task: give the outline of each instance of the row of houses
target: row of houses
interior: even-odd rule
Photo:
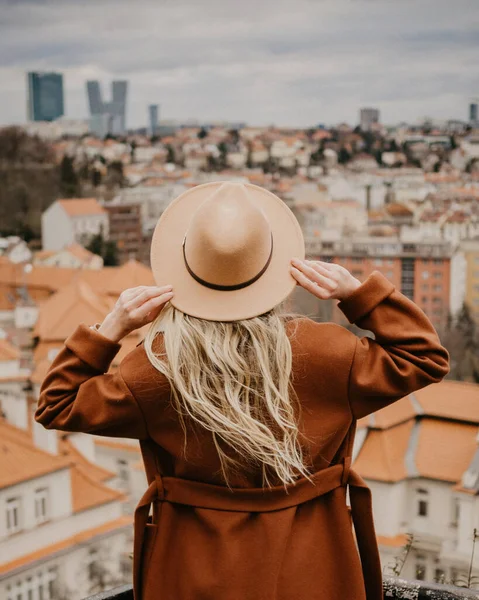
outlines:
[[[0,465],[0,597],[12,600],[20,598],[67,599],[76,600],[107,587],[131,580],[132,512],[147,483],[136,441],[47,431],[32,420],[40,387],[48,367],[78,323],[92,324],[103,320],[124,288],[153,283],[151,271],[134,260],[120,267],[93,269],[34,266],[23,283],[12,276],[12,264],[0,263],[0,297],[24,284],[33,302],[28,306],[12,303],[2,305],[0,332],[0,446],[5,458]],[[352,465],[364,477],[373,490],[375,520],[383,567],[389,573],[412,537],[412,544],[401,574],[407,578],[446,579],[458,581],[467,576],[472,554],[474,527],[479,529],[479,385],[445,380],[406,397],[371,416],[359,420]],[[127,336],[109,371],[113,373],[124,356],[137,345],[146,333],[146,327]],[[472,574],[479,574],[479,559],[477,552]]]

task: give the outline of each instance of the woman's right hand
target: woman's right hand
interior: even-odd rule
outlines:
[[[320,299],[334,299],[343,300],[362,284],[361,282],[350,273],[347,269],[340,265],[321,261],[291,259],[291,273],[299,285]]]

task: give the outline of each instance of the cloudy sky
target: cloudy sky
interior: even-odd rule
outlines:
[[[95,0],[0,0],[0,124],[19,123],[26,121],[26,70],[57,70],[63,73],[67,117],[82,118],[87,116],[85,80],[98,78],[104,82],[104,93],[109,93],[109,82],[115,77],[129,80],[128,125],[134,127],[146,125],[148,103],[160,103],[163,119],[231,120],[259,124],[308,126],[319,123],[332,124],[344,121],[357,124],[359,106],[379,107],[382,121],[393,124],[404,120],[414,122],[424,117],[465,119],[470,96],[479,96],[479,0]]]

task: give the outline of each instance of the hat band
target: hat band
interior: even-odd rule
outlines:
[[[186,236],[185,237],[182,244],[184,261],[188,272],[197,282],[204,286],[215,290],[224,291],[231,291],[241,289],[249,286],[259,279],[266,271],[271,261],[273,252],[273,236],[271,232],[271,246],[270,253],[266,262],[262,269],[252,278],[242,283],[230,285],[222,285],[209,282],[201,278],[193,272],[188,263],[185,250]]]

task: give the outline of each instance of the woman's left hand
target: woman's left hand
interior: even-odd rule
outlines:
[[[119,297],[113,309],[107,316],[97,331],[113,341],[118,342],[124,337],[134,330],[139,328],[153,321],[159,314],[167,302],[173,297],[172,285],[160,287],[154,286],[141,286],[124,290]]]

